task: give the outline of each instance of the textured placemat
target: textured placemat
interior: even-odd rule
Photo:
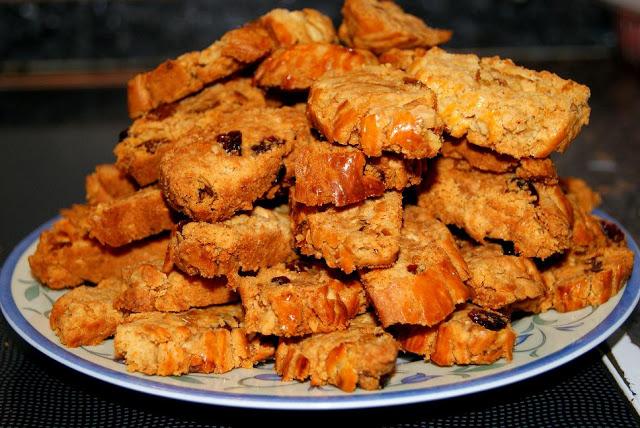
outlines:
[[[107,384],[76,372],[61,365],[35,350],[14,333],[4,319],[0,316],[0,337],[2,345],[0,356],[0,427],[62,426],[67,427],[108,426],[217,427],[256,426],[303,426],[311,423],[357,426],[420,427],[501,426],[533,427],[538,426],[627,427],[640,426],[640,421],[601,362],[599,351],[593,351],[561,368],[518,384],[464,397],[425,404],[366,410],[325,412],[255,411],[202,405],[149,396]]]

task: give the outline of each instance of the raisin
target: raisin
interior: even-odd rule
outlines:
[[[287,284],[291,282],[289,278],[285,276],[276,276],[271,279],[271,282],[276,284],[281,285]]]
[[[514,181],[518,188],[522,190],[527,190],[534,198],[533,204],[537,206],[539,202],[539,195],[535,187],[531,181],[520,178],[515,178],[511,180]]]
[[[615,224],[611,222],[607,221],[603,219],[600,219],[600,225],[603,232],[607,237],[610,240],[616,243],[620,243],[625,239],[624,234],[620,228]]]
[[[269,136],[261,141],[261,142],[255,145],[251,146],[251,150],[256,154],[264,153],[272,149],[275,144],[277,146],[285,144],[285,141],[274,136]]]
[[[494,331],[498,331],[503,329],[507,326],[508,322],[506,318],[499,314],[480,309],[472,309],[468,314],[469,318],[475,323],[489,330]]]
[[[415,85],[423,88],[426,87],[421,81],[411,77],[407,76],[403,78],[403,83],[410,85]]]
[[[168,142],[170,140],[166,139],[162,138],[163,139],[153,139],[145,141],[136,147],[144,147],[145,151],[150,154],[155,154],[159,146],[160,146]]]
[[[601,272],[603,269],[603,264],[602,260],[601,260],[596,257],[591,257],[593,258],[588,259],[586,263],[589,265],[589,269],[585,269],[585,272],[595,272],[593,273]]]
[[[313,264],[310,262],[306,260],[302,259],[296,259],[296,260],[286,263],[285,267],[289,270],[297,273],[306,272],[312,268]]]
[[[216,193],[210,186],[205,184],[205,185],[198,189],[198,198],[200,202],[204,200],[207,197],[214,199],[218,196],[217,195]]]
[[[242,135],[241,131],[231,131],[227,133],[224,133],[217,135],[216,140],[223,148],[228,154],[240,156],[242,155]]]
[[[123,140],[128,137],[128,135],[129,127],[128,127],[121,131],[120,132],[118,138],[118,142],[124,141]]]
[[[238,274],[239,276],[244,277],[256,277],[258,272],[256,271],[239,271]]]
[[[418,265],[416,264],[408,264],[406,268],[408,272],[413,273],[411,274],[416,274],[418,269]]]
[[[176,110],[177,104],[173,103],[164,104],[152,110],[147,113],[146,118],[157,121],[166,119],[174,114]]]
[[[323,141],[327,141],[325,137],[320,131],[315,128],[311,128],[310,131],[312,135],[316,140]]]

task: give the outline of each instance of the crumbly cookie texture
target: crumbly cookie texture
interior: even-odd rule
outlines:
[[[94,205],[101,203],[111,202],[115,199],[132,195],[136,190],[135,184],[122,171],[112,164],[101,164],[96,167],[94,172],[87,176],[85,181],[86,197],[88,205]]]
[[[575,194],[569,190],[568,197],[574,206],[575,220],[572,237],[573,245],[567,253],[543,266],[542,275],[545,286],[545,294],[539,297],[513,304],[514,309],[537,313],[552,309],[562,312],[574,311],[587,306],[597,306],[604,303],[619,292],[631,274],[633,268],[634,254],[627,246],[625,235],[616,224],[589,214],[582,207],[590,207],[597,202],[596,196],[584,182],[574,183]]]
[[[513,173],[496,174],[482,171],[471,168],[467,162],[446,158],[440,158],[431,164],[421,192],[418,197],[418,204],[431,214],[447,224],[452,224],[464,229],[476,241],[481,242],[486,238],[491,238],[514,242],[516,253],[523,256],[545,258],[568,249],[571,244],[571,230],[573,219],[573,211],[569,202],[558,185],[549,185],[519,178]]]
[[[162,236],[138,242],[116,249],[104,246],[89,237],[89,227],[88,220],[92,208],[82,205],[76,205],[69,209],[62,211],[62,219],[58,220],[52,227],[41,234],[35,253],[28,258],[32,274],[41,282],[51,288],[57,289],[77,286],[86,281],[97,283],[111,277],[122,277],[122,270],[128,266],[151,260],[162,259],[166,252],[168,244],[168,237]]]
[[[110,278],[102,281],[96,286],[80,286],[64,294],[53,305],[49,317],[50,326],[60,340],[63,345],[70,347],[96,345],[114,334],[117,326],[125,319],[123,313],[113,307],[113,303],[117,296],[126,288],[126,284],[119,278]]]
[[[426,54],[427,50],[422,48],[410,49],[402,49],[394,48],[384,52],[377,58],[381,64],[389,64],[398,69],[405,71],[411,66],[416,59]]]
[[[293,258],[291,226],[286,206],[273,210],[257,207],[250,213],[237,215],[228,220],[216,223],[192,222],[180,224],[171,238],[171,255],[176,266],[186,273],[211,278],[221,275],[231,275],[240,271],[256,271],[260,268],[274,265]]]
[[[288,161],[288,169],[294,168],[295,185],[290,193],[290,197],[293,201],[312,206],[330,204],[340,207],[360,202],[371,197],[381,196],[387,190],[401,191],[405,188],[420,183],[426,167],[426,161],[418,159],[405,159],[399,156],[386,153],[377,158],[367,158],[361,150],[348,146],[335,145],[313,139],[309,143],[297,146]]]
[[[491,244],[476,246],[466,246],[462,248],[461,252],[469,269],[470,276],[467,283],[471,291],[471,301],[480,306],[492,309],[499,309],[518,301],[536,298],[544,294],[545,288],[542,277],[535,264],[529,258],[512,255],[505,255],[500,245]]]
[[[434,47],[414,62],[407,71],[409,75],[419,80],[436,93],[439,113],[449,134],[457,138],[465,136],[470,142],[517,158],[528,157],[545,158],[554,150],[563,151],[589,121],[590,108],[587,103],[590,93],[587,87],[545,71],[537,72],[516,65],[510,60],[504,60],[497,57],[480,58],[472,54],[452,54]]]
[[[331,142],[359,147],[367,156],[381,156],[383,150],[399,153],[408,158],[428,158],[436,155],[441,146],[442,123],[438,115],[436,97],[431,90],[406,74],[389,66],[380,65],[363,67],[341,74],[327,73],[311,86],[308,102],[308,114],[315,127]]]
[[[364,389],[373,390],[381,388],[385,378],[391,375],[395,369],[395,362],[398,350],[398,345],[391,335],[376,325],[375,320],[370,314],[363,314],[353,320],[347,330],[316,334],[301,338],[280,339],[276,353],[275,369],[284,381],[310,379],[311,386],[319,386],[329,384],[334,385],[346,392],[352,392],[358,386]]]
[[[424,21],[417,17],[407,13],[392,1],[380,0],[345,0],[342,10],[343,21],[339,29],[339,37],[347,46],[371,50],[378,54],[393,48],[403,48],[403,49],[435,46],[446,42],[453,36],[451,31],[432,28],[426,25]]]
[[[450,366],[456,364],[490,364],[502,358],[511,361],[516,337],[507,317],[500,313],[479,307],[470,303],[454,312],[446,321],[434,327],[401,326],[397,328],[396,337],[402,349],[420,355],[440,366]]]
[[[563,177],[560,181],[560,185],[570,201],[576,206],[577,206],[582,213],[587,214],[600,205],[601,201],[601,197],[597,192],[590,188],[586,181],[575,177]]]
[[[172,313],[150,312],[130,315],[117,329],[114,340],[115,357],[124,360],[128,371],[144,373],[150,375],[174,376],[193,372],[202,373],[223,373],[239,367],[249,368],[257,363],[273,356],[275,348],[268,340],[258,336],[247,334],[242,327],[242,309],[239,304],[238,305],[214,306],[203,309],[192,309],[186,312]]]
[[[220,115],[234,111],[240,108],[265,107],[266,101],[263,92],[251,85],[251,78],[238,78],[222,83],[215,84],[192,96],[171,104],[166,104],[147,113],[134,121],[130,127],[121,133],[121,139],[114,149],[117,167],[135,179],[139,185],[144,186],[151,184],[158,180],[160,172],[160,162],[165,153],[173,146],[189,138],[200,130],[218,123]]]
[[[274,9],[257,20],[225,33],[222,38],[203,50],[184,54],[175,59],[166,61],[151,71],[137,75],[128,82],[128,106],[130,118],[135,118],[163,104],[173,102],[200,90],[207,84],[226,77],[266,56],[278,46],[285,46],[297,43],[318,42],[332,43],[336,38],[335,30],[329,18],[312,9],[304,9],[300,11],[290,11],[283,9]]]
[[[143,264],[134,269],[127,282],[127,286],[114,302],[114,307],[124,311],[133,312],[178,312],[188,310],[192,308],[231,303],[238,300],[238,296],[228,286],[228,281],[226,277],[220,277],[212,279],[190,276],[175,270],[165,273],[154,264]]]
[[[160,189],[156,187],[142,189],[128,196],[97,204],[92,210],[89,218],[90,236],[96,239],[101,243],[113,247],[119,247],[148,237],[170,229],[175,225],[172,212],[165,201]]]
[[[250,210],[257,199],[265,195],[284,173],[284,159],[291,151],[297,140],[309,138],[308,126],[303,112],[295,108],[285,107],[242,110],[225,115],[220,124],[202,133],[202,137],[191,143],[172,148],[162,159],[160,183],[166,197],[173,206],[195,220],[213,222],[224,220],[241,210]]]
[[[548,158],[543,159],[531,158],[524,158],[518,159],[508,155],[498,153],[492,150],[469,143],[465,138],[457,140],[450,139],[444,140],[441,152],[444,157],[466,161],[472,167],[482,171],[498,173],[513,173],[518,177],[527,180],[542,182],[546,184],[558,184],[558,178],[556,170],[552,160]]]
[[[358,268],[388,266],[395,262],[399,251],[400,231],[402,224],[402,194],[391,191],[378,198],[366,200],[358,204],[340,208],[330,206],[321,208],[301,205],[293,203],[291,215],[293,226],[295,244],[302,254],[324,259],[329,267],[338,268],[347,273],[351,273]]]
[[[301,44],[279,49],[272,53],[257,69],[254,76],[254,81],[261,87],[275,87],[285,90],[303,90],[307,89],[324,74],[329,71],[339,74],[366,65],[378,64],[377,58],[370,52],[365,50],[351,49],[338,45],[323,43],[312,43],[308,44]]]
[[[464,282],[468,277],[467,267],[448,229],[441,223],[417,207],[407,206],[405,212],[404,224],[400,236],[400,251],[398,259],[390,268],[376,269],[361,273],[361,278],[382,325],[386,327],[396,324],[408,324],[432,326],[440,322],[455,310],[456,305],[464,302],[471,296]]]
[[[300,336],[311,333],[323,333],[345,329],[352,318],[366,310],[367,302],[361,283],[353,278],[342,278],[319,263],[312,263],[301,260],[296,260],[285,264],[280,264],[270,268],[261,269],[255,277],[243,276],[238,278],[238,288],[245,310],[245,329],[250,332],[287,337]]]

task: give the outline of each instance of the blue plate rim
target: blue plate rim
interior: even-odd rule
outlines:
[[[49,228],[59,217],[52,218],[33,231],[16,246],[6,260],[0,273],[0,309],[11,327],[27,342],[51,358],[73,369],[98,379],[123,387],[149,394],[186,401],[243,408],[300,410],[349,409],[399,405],[438,400],[487,390],[529,378],[557,367],[589,351],[602,342],[621,326],[630,315],[640,299],[640,250],[630,234],[618,221],[600,210],[595,210],[594,214],[617,224],[625,234],[628,243],[634,254],[634,265],[632,274],[617,305],[605,319],[580,339],[555,352],[513,369],[471,380],[467,380],[451,384],[414,389],[409,391],[396,391],[382,390],[363,395],[349,395],[333,397],[307,397],[282,395],[274,396],[201,390],[185,386],[168,385],[149,379],[140,378],[95,364],[73,354],[58,344],[51,341],[41,334],[22,316],[11,295],[11,279],[18,261],[25,251],[39,236],[42,231]]]

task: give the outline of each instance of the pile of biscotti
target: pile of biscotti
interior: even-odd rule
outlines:
[[[95,345],[114,335],[115,354],[129,370],[154,375],[179,375],[191,372],[219,373],[275,359],[275,370],[285,381],[310,379],[312,385],[332,384],[346,391],[380,388],[394,370],[398,351],[418,354],[437,365],[490,364],[501,358],[511,360],[515,337],[509,321],[513,312],[570,311],[604,302],[619,291],[632,271],[633,254],[626,246],[624,234],[613,224],[589,214],[600,199],[582,180],[558,178],[550,153],[565,150],[589,120],[589,88],[545,71],[532,71],[500,58],[450,53],[436,46],[450,39],[451,31],[433,29],[389,0],[346,0],[338,33],[329,18],[310,8],[294,12],[278,8],[225,35],[203,51],[187,53],[129,81],[128,106],[132,123],[115,147],[116,164],[99,166],[86,180],[87,202],[62,211],[62,218],[41,235],[37,250],[29,259],[34,276],[50,288],[74,288],[55,302],[49,324],[65,346]]]

